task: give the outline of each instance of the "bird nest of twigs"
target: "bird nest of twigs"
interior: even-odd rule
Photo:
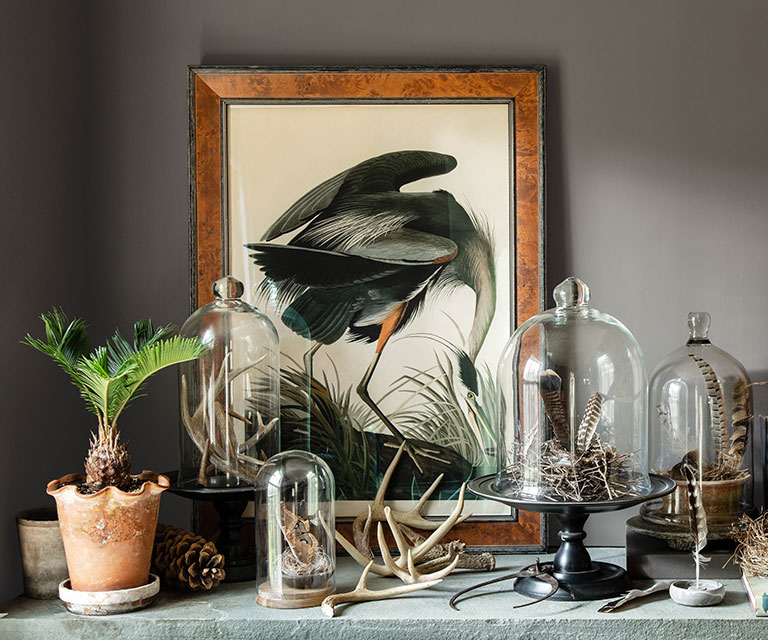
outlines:
[[[289,547],[281,555],[281,567],[283,575],[291,577],[303,577],[328,573],[331,568],[331,562],[328,556],[322,548],[318,546],[309,562],[302,562]]]
[[[612,445],[596,439],[586,452],[572,452],[566,449],[554,438],[543,443],[539,457],[534,461],[527,459],[520,460],[505,469],[506,478],[510,483],[510,489],[520,491],[537,473],[542,490],[542,498],[554,501],[575,501],[592,502],[616,499],[634,492],[634,488],[630,481],[633,464],[631,460],[634,454],[620,452]]]
[[[730,532],[730,537],[737,541],[737,546],[732,557],[737,565],[745,572],[756,576],[768,578],[768,512],[755,519],[746,514],[742,515],[739,521],[734,524]]]

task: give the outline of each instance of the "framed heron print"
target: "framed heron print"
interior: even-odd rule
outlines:
[[[496,471],[497,364],[502,348],[516,325],[542,310],[544,279],[544,68],[313,68],[307,69],[194,67],[190,69],[192,308],[210,301],[210,284],[227,273],[244,283],[245,299],[269,315],[281,334],[281,427],[283,449],[308,449],[328,462],[336,478],[338,519],[359,515],[379,492],[400,511],[420,511],[426,519],[450,512],[466,480]],[[451,533],[471,545],[499,549],[540,549],[545,535],[542,517],[467,496],[466,509],[474,515]]]

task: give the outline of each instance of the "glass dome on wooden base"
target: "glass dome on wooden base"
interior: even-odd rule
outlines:
[[[320,605],[323,599],[335,590],[334,483],[332,472],[326,463],[311,453],[299,451],[287,451],[273,456],[259,471],[255,486],[255,531],[256,535],[258,603],[263,606],[277,608],[300,608]]]
[[[560,522],[562,543],[549,570],[561,586],[554,599],[595,599],[613,596],[632,586],[624,569],[607,563],[592,562],[584,545],[584,525],[589,514],[626,508],[673,490],[675,485],[664,478],[650,477],[647,472],[647,382],[643,354],[636,340],[623,324],[611,316],[589,307],[589,288],[577,278],[568,278],[553,290],[557,306],[526,321],[513,333],[502,354],[498,371],[498,385],[501,399],[497,440],[499,453],[497,474],[470,481],[470,489],[477,494],[524,510],[556,514]],[[545,596],[547,588],[541,581],[527,578],[517,580],[515,590],[533,597]]]
[[[665,498],[645,504],[641,510],[642,517],[652,523],[668,526],[669,532],[688,529],[689,523],[687,490],[682,468],[689,464],[700,482],[703,507],[706,513],[710,540],[725,539],[731,525],[752,506],[747,496],[750,477],[747,467],[752,414],[750,380],[743,366],[733,357],[711,343],[708,336],[710,317],[707,312],[693,312],[688,315],[689,339],[686,344],[669,354],[655,369],[649,382],[649,410],[650,420],[649,443],[650,467],[656,473],[673,479],[677,485],[676,491]]]

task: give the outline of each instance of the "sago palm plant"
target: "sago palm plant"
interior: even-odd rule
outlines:
[[[140,393],[144,384],[151,375],[166,367],[197,358],[207,348],[198,340],[174,335],[174,328],[170,326],[154,329],[151,319],[135,322],[132,342],[123,337],[119,331],[104,345],[91,350],[84,321],[77,318],[70,321],[62,311],[56,308],[41,316],[45,331],[45,340],[35,338],[28,334],[23,342],[54,359],[69,376],[85,400],[88,409],[98,417],[98,431],[93,433],[88,455],[85,462],[86,482],[90,490],[95,491],[107,486],[114,486],[125,490],[131,485],[130,458],[125,446],[121,443],[117,423],[122,412]]]

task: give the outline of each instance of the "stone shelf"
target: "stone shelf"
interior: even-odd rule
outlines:
[[[342,606],[340,615],[330,620],[317,608],[298,610],[265,609],[256,604],[254,582],[225,585],[212,593],[182,595],[162,592],[150,607],[134,613],[103,617],[82,617],[68,613],[58,600],[38,601],[21,597],[0,606],[0,639],[5,640],[47,639],[150,640],[201,640],[211,638],[234,640],[278,638],[285,640],[326,639],[383,640],[412,639],[416,640],[529,638],[562,639],[674,639],[718,640],[768,637],[768,618],[756,618],[738,581],[728,579],[725,602],[716,607],[696,609],[678,606],[662,593],[611,615],[596,613],[602,602],[546,602],[521,609],[511,608],[527,600],[512,591],[512,580],[482,590],[494,593],[459,602],[460,613],[448,608],[448,598],[457,590],[486,579],[494,574],[459,573],[448,577],[439,587],[389,600]],[[346,557],[339,560],[338,591],[350,590],[356,583],[361,569]],[[497,575],[531,564],[535,558],[529,555],[499,556]],[[593,559],[623,564],[624,549],[590,549]],[[369,586],[374,589],[393,584],[392,580],[370,577]]]

